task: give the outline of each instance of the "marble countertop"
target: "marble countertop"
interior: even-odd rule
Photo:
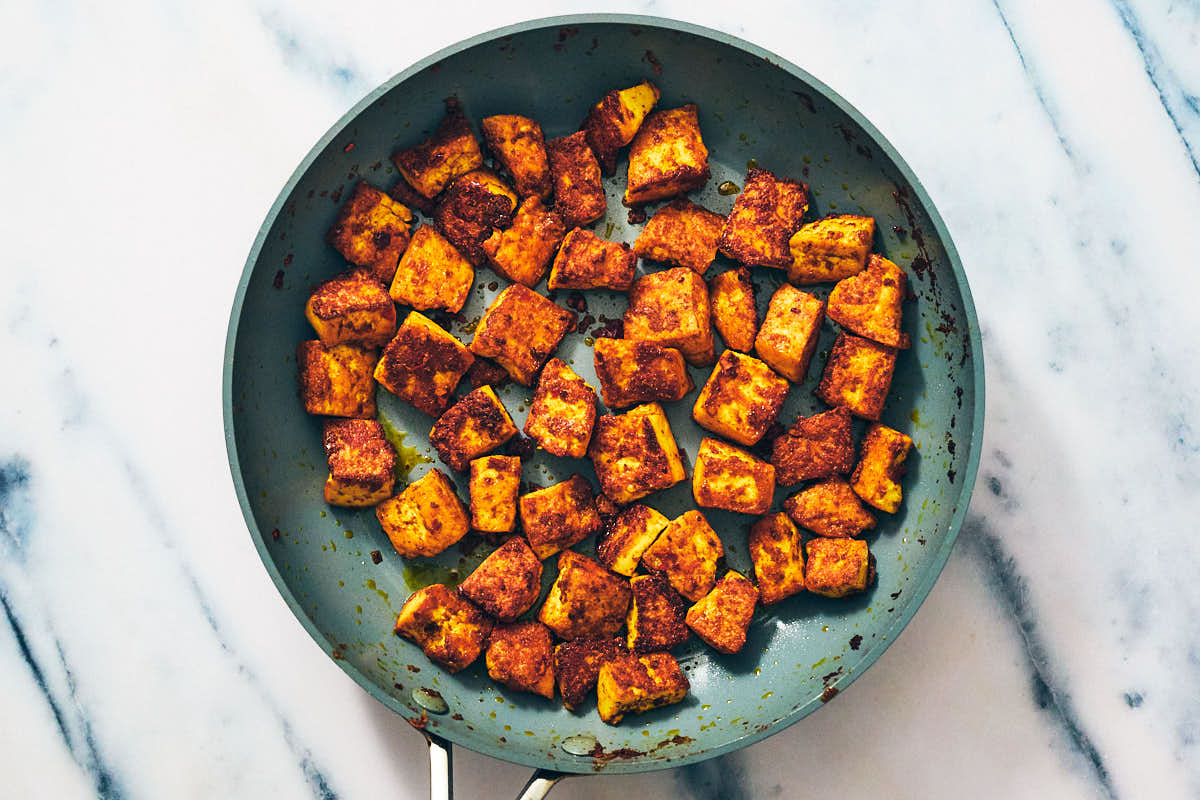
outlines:
[[[661,14],[728,31],[781,54],[838,90],[890,138],[928,188],[962,255],[980,316],[987,369],[987,420],[982,461],[968,520],[944,574],[904,634],[837,703],[760,744],[696,766],[638,776],[573,779],[555,791],[570,797],[1195,797],[1200,795],[1200,586],[1190,505],[1200,490],[1199,271],[1186,265],[1200,212],[1200,8],[1126,0],[1057,3],[967,2],[765,4],[614,2],[606,10]],[[313,643],[280,599],[247,535],[226,465],[219,395],[227,315],[248,248],[276,193],[315,140],[362,95],[418,58],[465,37],[518,20],[588,8],[558,3],[416,5],[219,0],[211,3],[18,3],[0,9],[0,215],[5,233],[0,288],[0,675],[0,765],[7,797],[424,797],[428,785],[422,737],[353,684]],[[459,750],[455,778],[460,797],[507,796],[523,784],[527,770]]]

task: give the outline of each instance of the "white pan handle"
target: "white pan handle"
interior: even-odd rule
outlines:
[[[453,769],[452,746],[449,741],[423,730],[421,731],[429,746],[430,770],[430,800],[453,800]],[[531,776],[517,800],[543,800],[557,783],[567,776],[563,773],[539,769]]]

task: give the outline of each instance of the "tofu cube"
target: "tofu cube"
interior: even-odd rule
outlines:
[[[793,260],[789,245],[790,237],[797,231],[808,208],[808,188],[805,184],[787,179],[780,179],[767,170],[752,168],[747,172],[745,183],[723,228],[719,245],[720,251],[727,256],[748,266],[761,266],[788,268]]]
[[[482,154],[473,131],[456,98],[451,97],[445,101],[446,113],[431,138],[417,146],[396,152],[392,156],[392,161],[405,179],[417,192],[427,198],[434,198],[455,178],[482,166]]]
[[[540,595],[543,565],[521,536],[513,536],[485,558],[458,587],[458,591],[489,614],[502,622],[511,622],[533,607]]]
[[[743,450],[711,437],[705,437],[700,443],[693,470],[693,496],[698,506],[723,509],[734,512],[759,515],[766,513],[772,503],[775,484],[775,470],[772,465]]]
[[[554,650],[550,630],[535,620],[497,625],[492,630],[485,657],[488,674],[494,680],[512,689],[530,692],[553,700],[555,691]]]
[[[467,510],[457,496],[454,485],[444,473],[437,469],[433,469],[420,479],[410,484],[399,494],[378,504],[375,509],[377,518],[395,550],[404,558],[433,557],[459,542],[469,529]]]
[[[776,469],[776,483],[781,486],[791,486],[810,480],[826,478],[851,472],[854,462],[854,448],[850,411],[844,406],[806,418],[801,417],[782,435],[773,440],[771,461]]]
[[[770,605],[805,590],[804,555],[800,533],[794,524],[785,513],[775,513],[762,517],[753,524],[748,539],[748,549],[753,565],[762,604]]]
[[[714,362],[714,346],[710,308],[707,288],[702,278],[693,271],[683,266],[646,275],[634,282],[629,292],[628,306],[623,318],[624,338],[652,342],[679,349],[689,362],[698,366],[706,366]]]
[[[685,361],[679,350],[651,342],[622,339],[600,338],[594,342],[594,369],[599,383],[604,404],[611,409],[618,409],[641,403],[678,401],[692,391],[694,384],[688,372]]]
[[[789,244],[793,262],[788,266],[788,281],[798,285],[837,281],[856,274],[864,268],[875,235],[875,220],[871,217],[851,215],[835,215],[803,225],[792,237]]]
[[[631,594],[627,581],[608,571],[596,561],[573,551],[568,550],[561,553],[558,560],[558,574],[539,613],[538,619],[563,639],[616,637],[625,621]]]
[[[626,621],[628,648],[636,652],[643,652],[667,650],[684,642],[689,638],[689,630],[685,622],[688,604],[671,586],[668,580],[661,574],[635,575],[630,581],[632,597]]]
[[[875,560],[864,540],[815,538],[806,543],[807,561],[805,569],[805,588],[812,593],[835,598],[863,592],[875,581]]]
[[[909,335],[900,331],[903,305],[907,287],[907,276],[903,269],[882,256],[871,254],[864,271],[842,280],[831,290],[827,315],[846,330],[888,346],[905,349],[911,345]]]
[[[649,403],[634,408],[622,415],[599,416],[588,453],[604,494],[615,503],[624,505],[659,490],[668,488],[685,479],[686,472],[666,416],[658,403]]]
[[[646,116],[656,105],[660,96],[659,90],[649,80],[627,89],[610,91],[592,108],[583,123],[582,129],[605,174],[612,174],[615,170],[619,150],[632,141]]]
[[[838,336],[828,358],[821,380],[816,390],[817,396],[832,407],[845,406],[856,416],[872,421],[878,421],[883,409],[893,376],[897,350],[893,348],[842,331]]]
[[[875,422],[868,427],[862,441],[860,459],[851,479],[851,487],[862,500],[874,508],[894,514],[898,509],[902,499],[902,490],[899,480],[905,471],[904,463],[913,444],[912,439],[905,434]]]
[[[339,344],[354,344],[369,348],[381,347],[389,341],[396,332],[397,322],[396,309],[387,291],[369,270],[360,269],[339,276],[323,283],[310,296],[305,307],[305,314],[321,342],[328,347]]]
[[[702,276],[711,265],[717,255],[718,241],[726,218],[683,198],[676,198],[656,211],[645,225],[634,244],[634,251],[644,259],[690,268]]]
[[[699,395],[693,408],[692,417],[702,427],[746,446],[755,445],[777,419],[789,388],[788,382],[759,359],[725,349]]]
[[[555,648],[555,666],[559,692],[567,709],[574,710],[580,706],[591,690],[595,688],[602,665],[626,653],[624,642],[620,637],[599,639],[578,639],[558,644]]]
[[[620,512],[607,523],[604,537],[598,541],[596,548],[597,559],[610,570],[628,577],[634,575],[644,552],[655,540],[670,521],[656,510],[641,504],[633,504]]]
[[[787,499],[784,506],[786,512],[794,522],[820,536],[832,538],[849,538],[859,536],[863,531],[876,528],[876,521],[873,515],[867,511],[848,483],[841,476],[834,476],[815,484]]]
[[[595,390],[590,386],[564,362],[553,357],[542,370],[523,431],[548,453],[562,457],[585,458],[597,415],[596,409],[597,399]]]
[[[434,226],[424,225],[416,230],[408,247],[401,259],[388,292],[390,299],[418,310],[443,309],[453,313],[460,311],[465,303],[474,281],[474,267]]]
[[[706,519],[699,511],[690,510],[670,522],[651,546],[643,553],[642,562],[647,569],[663,571],[675,590],[692,602],[697,602],[715,586],[717,562],[724,554],[722,543]]]
[[[346,507],[361,507],[372,506],[392,495],[394,484],[396,455],[379,422],[365,419],[328,419],[324,422],[323,443],[330,472],[324,487],[324,496],[327,504]]]
[[[385,347],[374,372],[375,380],[393,394],[426,414],[437,417],[445,410],[460,380],[474,362],[474,355],[453,336],[422,314],[413,310],[404,320],[391,342]]]
[[[470,349],[474,353],[494,360],[508,371],[513,380],[524,386],[530,386],[538,372],[556,350],[563,337],[574,325],[576,313],[562,308],[543,296],[518,283],[507,288],[499,294],[485,312],[477,327]]]
[[[597,709],[602,721],[612,725],[618,724],[626,714],[643,712],[682,701],[687,695],[690,685],[674,657],[664,652],[623,655],[602,665],[597,679]]]
[[[820,328],[824,315],[825,305],[820,299],[784,283],[771,298],[766,315],[755,339],[754,348],[759,357],[778,372],[796,383],[803,383],[818,342]]]
[[[490,386],[485,385],[468,393],[442,415],[435,423],[430,434],[429,441],[444,462],[454,470],[461,471],[466,470],[471,460],[491,451],[508,441],[517,433],[517,429],[503,404]]]
[[[375,387],[370,375],[376,361],[376,350],[349,344],[340,344],[327,347],[319,341],[303,341],[297,348],[297,357],[300,397],[306,412],[320,415],[359,418],[373,418],[376,412]]]
[[[579,131],[571,135],[551,140],[546,145],[555,193],[554,210],[559,213],[568,229],[585,225],[601,218],[606,210],[606,197],[601,181],[600,165],[587,142],[585,132]]]
[[[743,266],[716,275],[709,281],[708,286],[713,323],[729,348],[748,354],[754,347],[758,321],[755,293],[749,270]]]
[[[722,653],[731,654],[739,652],[745,644],[748,630],[760,593],[752,582],[736,571],[729,571],[715,585],[711,591],[687,610],[685,623],[699,637],[712,647]]]
[[[508,533],[516,530],[517,504],[521,474],[521,458],[514,456],[490,455],[474,459],[470,463],[469,485],[471,528],[486,533]]]
[[[472,664],[482,651],[493,626],[492,620],[462,596],[441,584],[434,584],[415,591],[404,604],[395,622],[395,632],[417,644],[430,659],[444,666],[451,672],[457,672]]]
[[[482,265],[486,259],[486,251],[482,244],[499,230],[510,226],[517,203],[517,195],[490,170],[478,169],[456,178],[444,192],[433,214],[436,225],[454,247],[473,265]]]
[[[327,235],[327,241],[354,265],[369,269],[377,280],[386,285],[391,279],[402,254],[409,241],[409,227],[412,217],[410,209],[381,190],[361,180],[342,207]]]
[[[627,186],[623,201],[626,206],[640,206],[652,201],[672,197],[701,187],[709,178],[708,151],[702,140],[696,106],[689,104],[679,108],[654,112],[646,118],[633,140],[629,155]]]
[[[517,115],[497,115],[484,118],[481,125],[485,141],[497,159],[513,178],[516,190],[523,197],[537,196],[543,200],[549,199],[552,189],[552,181],[542,128],[535,120]]]
[[[627,244],[604,240],[587,230],[576,228],[567,233],[551,269],[548,285],[548,289],[596,289],[605,288],[626,292],[632,283],[638,257]]]
[[[505,369],[494,363],[484,358],[476,358],[472,365],[468,370],[466,376],[469,385],[474,389],[484,385],[489,385],[497,390],[509,381],[510,377]]]
[[[522,495],[519,500],[520,516],[525,535],[532,549],[539,559],[544,559],[576,544],[602,527],[602,522],[596,509],[591,485],[582,475],[575,474],[566,481]]]
[[[482,243],[482,247],[493,270],[502,277],[531,288],[541,281],[564,236],[566,229],[562,219],[556,212],[547,209],[536,195],[525,199],[514,216],[512,226],[502,231],[496,231]]]

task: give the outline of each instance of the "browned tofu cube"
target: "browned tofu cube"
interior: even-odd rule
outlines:
[[[627,629],[627,646],[632,650],[640,652],[667,650],[686,641],[690,635],[685,620],[688,604],[670,585],[669,581],[661,574],[635,575],[630,581],[632,598],[626,621]]]
[[[722,543],[705,518],[699,511],[691,510],[670,522],[651,546],[643,553],[642,563],[649,570],[658,570],[665,573],[673,588],[686,598],[694,602],[706,595],[715,586],[717,562],[724,554]]]
[[[805,590],[804,557],[800,533],[786,513],[774,513],[761,518],[752,525],[748,540],[748,550],[753,563],[762,605],[769,605]]]
[[[493,621],[467,600],[442,584],[434,584],[415,591],[404,604],[395,622],[395,632],[417,644],[430,659],[442,665],[452,672],[457,672],[470,665],[481,653],[493,627]]]
[[[895,367],[896,349],[842,331],[838,336],[828,358],[821,380],[816,390],[817,396],[831,406],[845,406],[856,416],[876,422],[882,413]]]
[[[582,475],[575,474],[566,481],[522,495],[519,500],[520,516],[525,535],[532,549],[539,559],[544,559],[576,544],[602,527],[602,522],[596,509],[591,485]]]
[[[672,197],[701,187],[709,178],[708,151],[702,140],[696,106],[689,104],[679,108],[654,112],[646,118],[632,143],[629,155],[627,186],[623,203],[628,206],[640,206],[652,201]]]
[[[470,349],[476,354],[493,359],[507,370],[514,381],[524,386],[530,386],[539,370],[554,353],[566,332],[573,327],[576,315],[523,285],[517,284],[507,288],[499,294],[485,312],[477,327]]]
[[[537,196],[544,200],[549,198],[552,190],[551,176],[543,132],[539,124],[530,118],[516,115],[499,115],[483,118],[481,125],[485,141],[498,160],[512,176],[517,191],[522,197]]]
[[[626,580],[610,572],[594,560],[573,551],[567,550],[559,554],[557,576],[539,613],[539,619],[562,639],[595,638],[611,637],[617,635],[625,621],[631,593]]]
[[[673,655],[664,652],[624,655],[606,663],[601,667],[597,683],[597,709],[602,721],[614,725],[618,724],[626,714],[643,712],[682,701],[691,687]]]
[[[562,360],[553,357],[542,370],[523,431],[543,449],[556,456],[582,458],[586,455],[596,418],[596,392]]]
[[[513,219],[513,224],[505,230],[495,232],[483,242],[482,247],[492,268],[504,278],[531,288],[541,281],[565,233],[565,226],[560,216],[552,210],[547,210],[538,196],[531,196],[523,201]]]
[[[649,80],[643,82],[627,89],[610,91],[592,108],[581,127],[605,174],[612,174],[615,169],[618,151],[632,141],[646,116],[658,102],[660,91]]]
[[[654,342],[662,345],[679,349],[689,362],[698,366],[706,366],[714,362],[714,346],[710,308],[707,288],[702,278],[684,266],[648,274],[634,282],[630,290],[628,306],[623,318],[624,337],[628,339]]]
[[[420,145],[393,153],[392,161],[408,183],[424,197],[432,198],[439,194],[452,180],[482,165],[482,154],[477,140],[466,117],[463,113],[456,98],[449,98],[445,101],[446,113],[431,138]]]
[[[474,389],[484,385],[489,385],[498,390],[511,379],[508,372],[502,367],[487,359],[477,357],[467,371],[466,376],[469,385]]]
[[[549,289],[592,289],[607,288],[619,291],[626,291],[632,283],[638,257],[627,244],[604,240],[587,230],[577,227],[567,234],[554,261],[547,284]]]
[[[391,496],[394,484],[395,451],[387,440],[379,421],[363,419],[329,419],[324,422],[323,443],[330,472],[324,487],[324,499],[331,505],[349,507],[362,507],[371,506]]]
[[[789,239],[793,262],[788,268],[788,280],[798,285],[837,281],[858,273],[864,266],[871,248],[875,231],[875,220],[870,217],[850,215],[838,215],[824,218],[804,225]]]
[[[766,315],[755,339],[754,350],[761,359],[778,372],[796,383],[803,383],[818,342],[821,323],[824,317],[824,302],[788,284],[782,284],[771,298]]]
[[[466,470],[471,460],[500,446],[517,434],[517,429],[503,404],[490,386],[483,386],[468,393],[442,415],[435,423],[430,434],[429,441],[444,462],[456,471]]]
[[[756,333],[758,329],[758,320],[754,287],[749,270],[743,266],[716,275],[709,281],[708,286],[713,323],[729,348],[748,354],[754,347]]]
[[[524,538],[516,536],[509,539],[485,558],[457,588],[461,593],[485,611],[502,622],[511,622],[533,607],[541,593],[542,563],[529,547]]]
[[[598,338],[594,344],[594,370],[599,381],[604,404],[611,409],[618,409],[645,402],[671,402],[683,399],[695,386],[687,370],[685,361],[679,350],[651,342],[605,338]]]
[[[541,623],[534,621],[495,625],[490,637],[485,657],[488,674],[494,680],[512,689],[529,692],[553,699],[555,691],[554,652],[550,631]]]
[[[832,290],[829,299],[828,316],[847,330],[882,344],[903,349],[910,346],[910,336],[900,331],[903,304],[907,287],[907,277],[903,269],[882,256],[871,254],[866,269],[853,276],[841,280]]]
[[[595,432],[588,452],[604,494],[613,502],[624,505],[659,490],[668,488],[685,479],[686,472],[666,416],[660,404],[650,403],[633,408],[623,415],[604,415],[597,419]]]
[[[725,349],[693,406],[692,417],[700,426],[746,446],[755,445],[778,417],[789,388],[788,382],[759,359]]]
[[[911,438],[905,434],[883,425],[876,423],[869,426],[862,441],[860,459],[851,479],[852,489],[863,501],[877,509],[890,513],[896,513],[902,499],[902,490],[899,480],[905,471],[904,463],[913,443]]]
[[[866,530],[875,528],[876,520],[865,508],[848,483],[838,475],[817,483],[785,500],[785,510],[794,522],[820,536],[834,538],[856,537]]]
[[[419,410],[434,416],[440,415],[446,408],[459,381],[473,363],[474,357],[467,347],[427,317],[414,311],[407,316],[392,340],[385,348],[375,368],[374,377],[383,387]]]
[[[385,285],[391,280],[402,253],[409,241],[409,225],[413,216],[409,208],[364,181],[360,181],[342,207],[327,235],[327,241],[353,264],[369,269],[377,280]]]
[[[518,493],[521,476],[521,460],[518,456],[492,455],[474,459],[470,463],[469,483],[471,528],[486,533],[508,533],[514,531],[516,526]]]
[[[376,361],[376,350],[349,344],[339,344],[328,347],[316,340],[303,342],[297,348],[297,358],[300,394],[306,412],[320,415],[359,418],[373,418],[376,411],[374,383],[371,379],[371,373]]]
[[[849,473],[853,466],[854,450],[850,412],[844,406],[806,418],[801,417],[782,435],[773,440],[771,461],[776,469],[776,483],[782,486],[791,486],[805,481]]]
[[[356,344],[363,347],[374,348],[386,344],[396,332],[397,320],[395,307],[385,288],[368,270],[361,269],[341,275],[322,284],[313,292],[305,306],[305,313],[322,344],[328,347],[339,344]]]
[[[443,309],[456,314],[464,305],[474,280],[474,267],[434,226],[424,225],[417,229],[399,264],[388,292],[391,300],[411,306],[418,310]]]
[[[676,198],[654,213],[644,227],[634,244],[634,251],[644,259],[690,268],[702,276],[716,258],[720,233],[724,225],[725,218],[683,198]]]
[[[597,559],[610,570],[624,576],[633,576],[644,552],[654,541],[670,521],[658,511],[641,504],[632,504],[607,522],[604,537],[598,541],[596,548]]]
[[[606,210],[606,197],[601,181],[600,165],[586,140],[586,135],[582,130],[569,136],[551,140],[546,145],[553,181],[555,198],[554,209],[559,213],[568,229],[588,224],[602,217]]]
[[[718,581],[710,592],[688,609],[686,616],[686,625],[709,645],[720,652],[727,654],[739,652],[745,644],[748,630],[760,593],[753,583],[736,571],[730,571]]]
[[[698,506],[722,509],[735,512],[759,515],[766,513],[772,503],[775,484],[775,470],[772,465],[739,448],[710,437],[705,437],[700,444],[693,469],[693,496]]]
[[[454,485],[444,473],[434,468],[420,479],[412,483],[396,496],[383,501],[376,506],[376,515],[385,533],[398,553],[405,558],[432,557],[444,551],[459,541],[470,530],[467,510],[457,496]]]
[[[622,638],[606,638],[602,639],[578,639],[558,644],[555,648],[555,664],[559,692],[566,707],[571,710],[577,709],[596,685],[602,665],[627,653],[624,643]]]
[[[486,251],[482,244],[499,230],[510,226],[517,203],[517,195],[490,170],[478,169],[456,178],[441,196],[433,215],[437,227],[462,255],[473,265],[482,265],[486,258]]]
[[[805,569],[805,588],[810,592],[836,598],[865,591],[875,581],[875,560],[864,540],[816,538],[807,542],[807,561]]]
[[[793,262],[788,240],[801,225],[802,219],[808,208],[808,187],[802,183],[777,177],[767,170],[752,168],[747,173],[744,187],[738,196],[722,231],[719,247],[723,254],[748,266],[764,266],[786,268]]]

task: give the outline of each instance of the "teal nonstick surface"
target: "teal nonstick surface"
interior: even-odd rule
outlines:
[[[283,188],[253,245],[233,303],[224,367],[224,418],[231,471],[250,532],[272,580],[315,641],[364,689],[396,712],[459,745],[509,761],[564,772],[635,772],[694,762],[753,743],[823,707],[875,661],[916,613],[948,558],[971,496],[983,430],[983,366],[977,322],[964,272],[945,226],[912,172],[877,130],[833,91],[796,66],[726,34],[664,19],[590,14],[528,22],[463,41],[412,66],[364,98],[318,142]],[[914,437],[902,508],[868,536],[878,564],[878,583],[868,594],[843,601],[801,595],[757,612],[743,652],[724,657],[695,640],[676,652],[693,687],[686,702],[607,726],[591,704],[574,714],[555,702],[505,689],[488,679],[482,661],[452,676],[392,632],[393,619],[410,592],[425,584],[464,577],[491,548],[474,538],[434,559],[406,561],[394,553],[371,511],[328,507],[321,497],[326,468],[320,446],[320,420],[305,414],[297,397],[295,347],[313,336],[302,309],[313,286],[347,268],[324,238],[345,193],[361,178],[387,189],[397,180],[388,155],[423,140],[441,118],[443,97],[457,95],[472,122],[499,112],[538,118],[549,138],[575,131],[589,106],[608,90],[630,86],[646,76],[662,89],[661,109],[697,103],[713,177],[692,199],[724,214],[735,198],[717,191],[725,180],[741,186],[748,161],[811,184],[814,215],[863,212],[878,220],[877,250],[907,269],[915,299],[906,305],[904,325],[914,347],[901,353],[883,422]],[[585,332],[569,333],[557,354],[593,382],[590,334],[608,318],[619,318],[626,302],[620,293],[586,292]],[[410,455],[437,459],[427,443],[432,420],[379,389],[380,416],[405,435]],[[812,393],[837,329],[827,321],[805,385],[793,385],[781,422],[824,408]],[[747,516],[704,510],[725,543],[729,566],[752,575],[746,550]],[[486,304],[507,282],[481,267],[466,308],[448,328],[465,343]],[[610,211],[593,229],[607,238],[632,242],[641,226],[630,224],[619,200],[625,178],[622,165],[606,183]],[[544,486],[580,471],[596,485],[590,463],[537,454],[525,463],[524,479]],[[689,469],[702,433],[689,419],[695,393],[667,409]],[[643,501],[672,517],[693,506],[689,480]],[[532,392],[509,383],[500,394],[518,424],[523,424]],[[761,307],[783,278],[781,270],[754,269]],[[446,713],[428,713],[413,696],[429,698],[421,689],[440,693]],[[435,465],[415,463],[413,479]],[[697,388],[709,371],[692,369]],[[720,258],[708,277],[730,265]],[[777,491],[776,506],[794,489]],[[592,554],[593,540],[576,548]]]

